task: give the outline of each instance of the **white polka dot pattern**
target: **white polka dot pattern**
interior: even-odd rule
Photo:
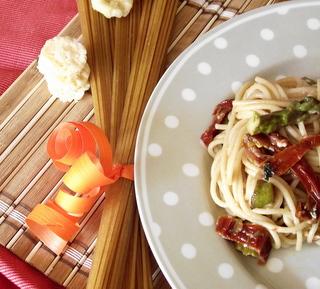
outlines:
[[[286,15],[288,13],[289,9],[288,7],[279,7],[277,11],[279,15]]]
[[[215,47],[219,49],[225,49],[228,45],[228,43],[226,39],[222,37],[220,37],[216,39],[215,38],[214,43]]]
[[[231,264],[227,263],[223,263],[219,265],[218,270],[218,274],[224,279],[228,279],[232,278],[234,274],[234,270]]]
[[[170,206],[174,206],[178,203],[179,199],[178,195],[175,192],[170,191],[166,192],[163,196],[163,199],[164,203]]]
[[[237,93],[241,86],[242,86],[242,82],[238,81],[234,81],[233,83],[232,81],[231,87],[233,92],[236,93]]]
[[[260,34],[261,38],[267,41],[269,41],[273,39],[274,37],[274,33],[271,29],[265,28],[266,29],[262,29],[260,32]]]
[[[170,116],[166,116],[165,121],[164,121],[166,126],[169,128],[177,128],[179,125],[179,120],[176,116],[172,115],[168,115]]]
[[[282,261],[278,258],[272,257],[274,258],[269,258],[266,265],[268,270],[271,272],[276,273],[280,273],[283,269],[284,265]]]
[[[311,18],[307,20],[307,25],[310,30],[319,30],[320,28],[320,20],[316,18]]]
[[[190,88],[186,88],[182,90],[181,94],[182,98],[186,101],[194,101],[196,98],[197,97],[195,91]]]
[[[293,47],[293,51],[294,55],[298,58],[304,58],[307,54],[307,50],[305,46],[301,45],[297,45]]]
[[[311,277],[306,280],[305,285],[307,289],[320,289],[320,279],[316,277]]]
[[[260,60],[259,57],[253,54],[249,54],[251,55],[246,56],[246,62],[248,66],[252,67],[256,67],[260,64]]]
[[[213,225],[214,221],[213,216],[208,212],[203,212],[199,214],[198,219],[199,223],[204,226],[208,226],[211,227]]]
[[[154,222],[152,224],[152,228],[151,228],[153,233],[156,237],[160,237],[161,233],[161,228],[159,224]]]
[[[192,177],[194,177],[199,175],[199,168],[195,165],[191,163],[187,163],[182,166],[183,173],[187,176]]]
[[[149,155],[154,156],[152,157],[157,157],[161,155],[162,153],[162,149],[160,145],[155,143],[153,143],[148,146],[148,151]]]
[[[196,249],[192,244],[186,243],[184,244],[183,244],[181,248],[181,252],[184,257],[188,259],[193,259],[195,258],[197,254],[197,250]]]
[[[198,64],[197,68],[200,73],[204,75],[209,75],[211,73],[212,69],[210,65],[211,64],[209,64],[205,62],[202,62]]]

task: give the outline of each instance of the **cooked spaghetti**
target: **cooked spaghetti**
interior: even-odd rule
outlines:
[[[320,173],[320,131],[319,112],[320,87],[319,82],[308,78],[287,77],[274,82],[256,76],[254,81],[243,84],[233,100],[227,100],[219,104],[214,113],[214,120],[210,128],[202,135],[202,139],[208,147],[208,152],[212,158],[210,193],[215,204],[225,209],[228,215],[242,219],[241,228],[237,232],[244,230],[243,224],[255,224],[259,228],[265,228],[269,233],[272,239],[272,246],[277,249],[284,247],[295,246],[296,250],[300,250],[304,242],[310,243],[320,241],[319,223],[320,185],[317,173]],[[237,238],[227,236],[229,232],[235,233],[236,227],[224,228],[224,233],[218,226],[225,226],[222,220],[217,226],[217,232],[227,239],[235,242],[242,247],[241,251],[246,254],[255,255],[249,252],[244,252],[243,248],[256,249],[250,247],[249,240],[244,240],[242,244]],[[294,110],[297,106],[306,112],[306,102],[309,109],[306,115]],[[294,155],[298,149],[300,155]],[[267,256],[262,261],[266,261]]]

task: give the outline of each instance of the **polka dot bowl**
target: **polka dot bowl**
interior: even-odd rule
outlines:
[[[283,75],[293,75],[314,77],[320,75],[320,1],[289,1],[285,3],[245,14],[219,26],[203,36],[186,50],[173,64],[164,75],[154,91],[145,111],[140,127],[136,146],[135,165],[135,181],[137,202],[142,222],[150,245],[163,272],[174,289],[242,289],[303,289],[320,289],[320,272],[317,267],[320,256],[320,248],[315,245],[304,245],[303,250],[298,252],[293,249],[273,250],[266,266],[259,266],[254,258],[243,256],[215,234],[214,226],[215,218],[224,212],[213,204],[209,195],[209,170],[211,161],[199,140],[200,135],[210,122],[212,108],[220,101],[231,95],[237,90],[243,81],[251,79],[256,75],[274,79]]]

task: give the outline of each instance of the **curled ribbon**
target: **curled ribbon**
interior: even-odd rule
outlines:
[[[58,191],[54,199],[49,201],[45,204],[38,204],[26,218],[26,223],[33,234],[35,235],[54,252],[59,255],[63,250],[68,241],[71,241],[80,228],[78,222],[81,217],[90,210],[95,202],[103,192],[106,186],[115,182],[121,177],[133,180],[133,165],[113,165],[112,160],[112,151],[109,141],[100,128],[89,122],[70,122],[62,124],[55,129],[48,140],[47,150],[50,157],[57,168],[66,172],[63,178],[63,184]]]

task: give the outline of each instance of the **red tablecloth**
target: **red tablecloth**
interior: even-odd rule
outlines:
[[[0,96],[7,88],[23,71],[38,55],[41,48],[46,40],[56,35],[72,18],[76,13],[76,0],[0,0]],[[51,281],[44,275],[25,263],[0,245],[0,289],[21,289],[64,288]]]
[[[76,0],[0,0],[0,96],[7,88],[23,71],[38,55],[41,48],[46,40],[56,35],[72,18],[76,13]]]
[[[0,289],[63,289],[65,288],[52,281],[39,271],[29,265],[18,258],[12,253],[0,245]]]

